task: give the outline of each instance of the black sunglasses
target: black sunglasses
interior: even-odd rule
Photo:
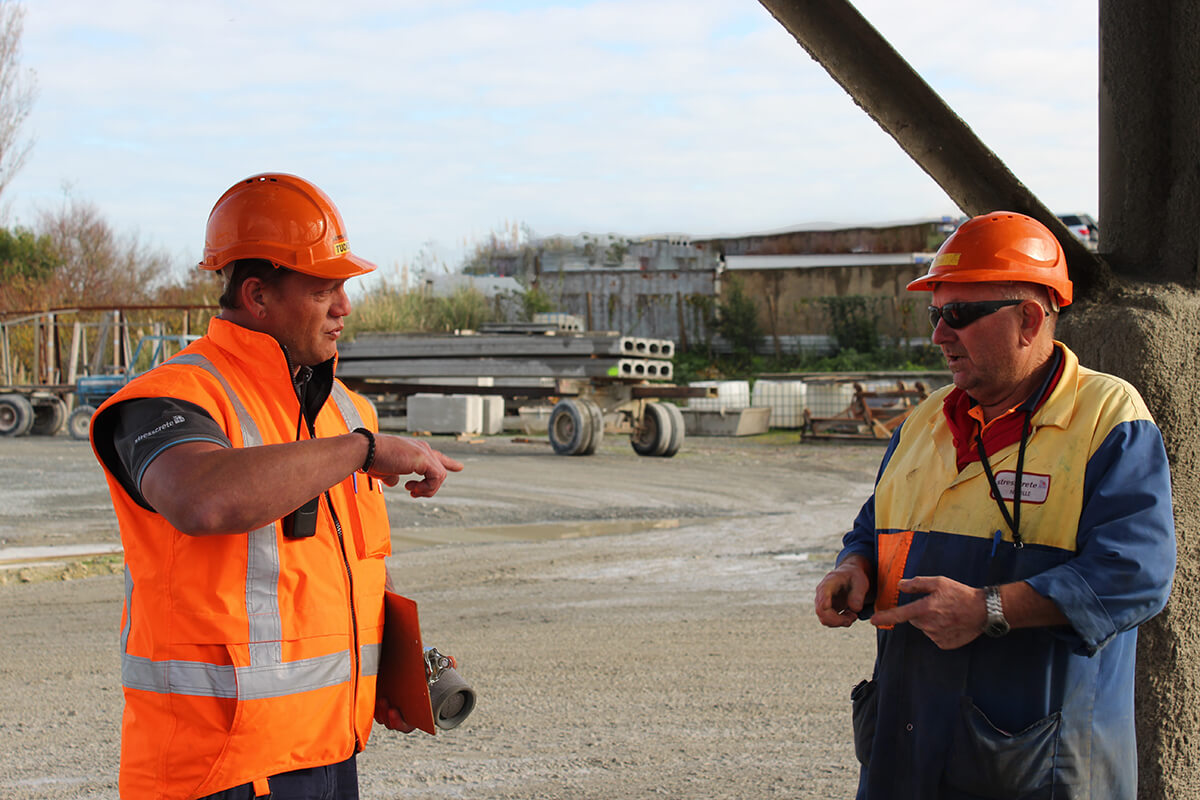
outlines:
[[[991,314],[1003,308],[1024,303],[1022,299],[969,302],[956,302],[948,303],[940,307],[932,305],[928,306],[928,310],[931,327],[936,328],[939,319],[945,321],[947,325],[953,329],[961,329],[983,317]]]

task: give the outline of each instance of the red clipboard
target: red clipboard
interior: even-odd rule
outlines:
[[[376,690],[383,695],[392,706],[399,710],[407,723],[433,736],[436,730],[430,696],[416,603],[412,600],[385,589],[385,621]]]

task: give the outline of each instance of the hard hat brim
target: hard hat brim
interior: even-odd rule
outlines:
[[[375,264],[350,253],[312,263],[296,259],[293,251],[256,244],[231,249],[221,260],[212,259],[200,262],[197,266],[203,270],[216,271],[237,260],[253,258],[266,260],[280,267],[316,277],[343,280],[372,272],[377,268]]]
[[[316,264],[291,267],[286,267],[292,270],[317,277],[342,280],[363,275],[371,272],[378,268],[375,264],[352,254],[347,254],[337,258],[320,262]]]
[[[1012,283],[1016,282],[1033,283],[1044,286],[1053,292],[1060,308],[1071,304],[1073,298],[1063,293],[1058,286],[1016,277],[1010,272],[1002,270],[985,270],[975,269],[968,272],[948,272],[940,274],[929,273],[906,284],[907,291],[934,291],[938,283]],[[1066,291],[1070,292],[1070,283],[1068,282]]]

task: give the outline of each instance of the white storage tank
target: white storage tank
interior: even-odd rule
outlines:
[[[688,408],[699,410],[721,411],[751,407],[751,402],[749,382],[744,380],[735,380],[731,381],[701,381],[689,383],[693,387],[717,387],[717,398],[688,398]]]
[[[769,426],[779,428],[799,428],[803,426],[803,414],[807,400],[807,387],[803,381],[795,380],[773,380],[759,379],[754,384],[752,398],[752,407],[769,407],[771,411]]]
[[[853,382],[807,382],[806,387],[806,406],[814,417],[822,418],[836,416],[847,410],[852,404],[855,392]]]

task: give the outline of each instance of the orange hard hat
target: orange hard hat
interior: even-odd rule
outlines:
[[[204,256],[198,267],[208,270],[217,270],[238,259],[266,259],[279,266],[322,278],[345,279],[374,271],[376,265],[351,254],[342,217],[329,197],[312,183],[293,175],[265,172],[240,181],[225,192],[215,204],[207,222]]]
[[[909,291],[932,291],[937,283],[1024,282],[1042,285],[1052,289],[1060,308],[1069,305],[1073,297],[1072,283],[1068,276],[1065,254],[1059,242],[1044,225],[1031,217],[1013,212],[999,211],[975,217],[962,224],[939,248],[926,275],[907,284]]]

